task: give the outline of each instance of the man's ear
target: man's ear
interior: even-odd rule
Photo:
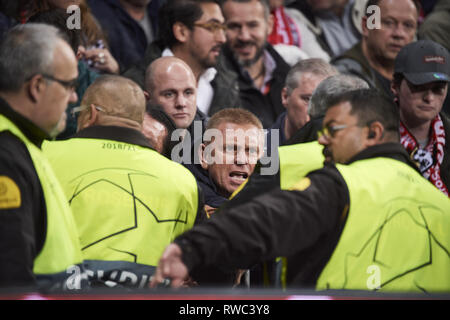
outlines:
[[[367,146],[371,146],[374,145],[379,144],[383,141],[384,135],[384,127],[379,121],[375,121],[368,126],[367,142]]]
[[[206,146],[203,142],[198,149],[198,154],[200,161],[200,163],[202,167],[204,170],[208,170],[208,161],[204,152],[206,147]]]
[[[396,83],[393,82],[395,81],[391,81],[390,87],[392,92],[393,92],[394,96],[398,96],[398,88],[396,84]]]
[[[368,30],[367,25],[367,16],[364,15],[361,20],[362,35],[365,37],[368,37],[369,28]]]
[[[79,131],[88,127],[90,127],[96,124],[98,119],[98,110],[96,109],[94,104],[91,104],[88,109],[90,109],[83,112],[80,115],[78,119],[78,126],[77,131]]]
[[[274,24],[274,15],[272,14],[270,14],[268,18],[268,22],[267,20],[268,26],[268,36],[272,33]]]
[[[286,109],[287,107],[287,103],[288,105],[287,99],[288,101],[288,96],[287,91],[288,91],[286,87],[285,86],[282,90],[281,95],[282,104]]]
[[[143,92],[146,99],[148,102],[150,99],[150,94],[146,91],[144,90]]]
[[[47,83],[43,77],[43,76],[39,74],[34,76],[33,76],[28,83],[27,89],[27,93],[30,99],[34,103],[38,102],[40,99],[47,85]]]
[[[172,28],[174,36],[180,43],[184,43],[189,40],[188,39],[189,30],[186,25],[180,22],[175,22]]]

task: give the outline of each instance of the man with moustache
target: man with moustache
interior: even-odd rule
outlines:
[[[227,0],[221,5],[226,20],[227,32],[227,43],[224,50],[230,68],[239,75],[239,87],[242,107],[250,111],[258,117],[262,123],[264,128],[270,128],[280,114],[286,111],[280,98],[286,76],[290,67],[267,41],[272,29],[273,23],[268,0]]]
[[[450,241],[448,233],[450,202],[448,198],[422,177],[400,143],[398,130],[399,114],[392,102],[370,88],[344,93],[329,102],[323,122],[323,129],[319,142],[324,145],[329,161],[324,168],[311,172],[287,190],[273,189],[241,205],[216,213],[212,219],[186,232],[167,247],[160,260],[152,285],[169,278],[173,287],[179,287],[190,272],[215,264],[230,268],[246,268],[259,262],[279,256],[286,256],[288,260],[285,279],[287,286],[296,288],[367,290],[390,292],[447,292],[450,288],[450,260],[448,256]],[[379,278],[373,279],[374,270]]]
[[[380,26],[371,26],[369,22],[373,22],[366,10],[366,14],[362,20],[362,40],[340,56],[330,62],[342,73],[355,75],[368,82],[371,87],[376,89],[387,97],[393,98],[390,86],[394,71],[394,61],[401,48],[407,44],[413,41],[418,25],[419,5],[417,0],[370,0],[367,4],[367,8],[375,5],[379,7],[380,11]]]
[[[174,56],[184,61],[191,69],[194,74],[198,92],[197,97],[198,114],[196,120],[201,120],[206,115],[211,115],[224,108],[234,108],[240,106],[237,78],[235,73],[224,68],[220,62],[221,49],[226,40],[224,20],[220,7],[215,0],[167,0],[159,10],[159,38],[149,46],[143,60],[125,72],[124,76],[128,77],[136,82],[145,90],[145,71],[152,62],[159,57]]]

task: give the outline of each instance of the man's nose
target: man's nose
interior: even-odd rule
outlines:
[[[215,34],[215,40],[221,44],[224,44],[226,41],[226,34],[224,30],[218,30]]]
[[[318,140],[319,144],[326,146],[329,144],[329,141],[326,135],[323,134],[319,136]]]
[[[186,107],[187,103],[187,98],[183,95],[181,94],[177,96],[176,103],[176,107],[178,108],[182,108]]]
[[[428,103],[432,102],[434,100],[435,96],[432,90],[431,89],[427,89],[427,90],[423,92],[423,100]]]
[[[244,165],[249,163],[249,158],[245,151],[243,150],[239,151],[237,151],[236,154],[235,158],[236,162],[235,163],[239,165]]]
[[[76,103],[78,100],[78,96],[75,90],[73,90],[70,94],[69,98],[69,102],[72,103]]]
[[[247,41],[251,39],[249,30],[246,26],[242,26],[239,30],[238,37],[238,39],[242,41]]]

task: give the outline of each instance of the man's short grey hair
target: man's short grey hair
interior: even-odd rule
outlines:
[[[339,73],[337,69],[333,66],[324,60],[319,58],[312,58],[308,59],[302,60],[297,63],[291,68],[286,77],[285,84],[287,91],[287,95],[290,95],[299,85],[299,81],[301,76],[306,73],[311,73],[326,78],[335,75]]]
[[[314,91],[309,102],[308,109],[308,113],[312,118],[324,116],[326,111],[327,106],[329,101],[342,94],[345,92],[369,88],[367,82],[360,78],[355,76],[342,74],[340,74],[329,77],[321,82]]]
[[[17,92],[22,88],[23,84],[37,74],[44,74],[53,75],[53,57],[55,48],[58,42],[66,39],[57,28],[46,24],[28,23],[23,25],[19,25],[11,29],[5,36],[0,45],[0,92]]]

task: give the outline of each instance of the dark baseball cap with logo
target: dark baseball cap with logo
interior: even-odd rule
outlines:
[[[400,73],[411,83],[415,85],[420,85],[438,81],[450,81],[450,56],[449,52],[446,48],[435,42],[430,40],[418,40],[420,41],[413,42],[403,47],[396,57],[395,62],[394,73]]]

